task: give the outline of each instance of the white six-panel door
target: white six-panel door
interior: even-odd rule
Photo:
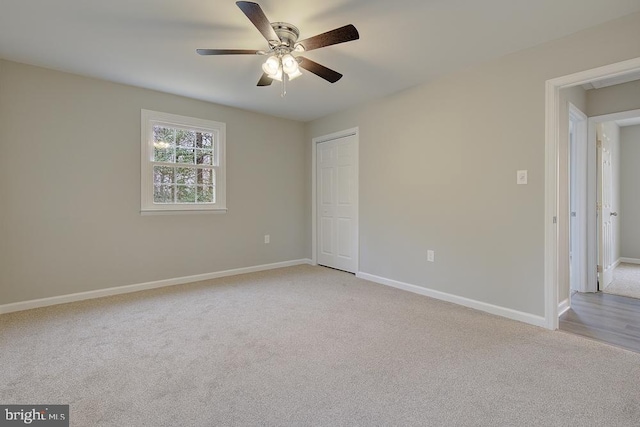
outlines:
[[[356,136],[347,136],[331,141],[318,143],[316,156],[317,166],[316,189],[317,203],[317,263],[326,266],[354,273],[357,271],[358,244],[357,239],[358,224],[357,217],[357,167]]]

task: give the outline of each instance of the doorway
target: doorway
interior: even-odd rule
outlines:
[[[599,204],[599,229],[604,231],[610,228],[605,225],[607,219],[611,221],[612,238],[601,232],[603,256],[599,256],[598,265],[599,275],[598,290],[610,294],[640,299],[640,245],[640,202],[637,196],[637,189],[640,176],[637,169],[640,162],[640,109],[595,117],[599,159],[606,159],[607,145],[611,147],[613,158],[611,172],[611,185],[606,179],[598,180],[599,185],[602,181],[603,203]],[[598,165],[606,166],[606,161],[599,161]],[[606,197],[607,189],[611,194]],[[611,201],[607,207],[607,199]],[[609,184],[612,188],[608,189]]]
[[[568,248],[569,243],[564,244],[562,235],[568,238],[570,223],[568,176],[561,182],[560,175],[560,152],[568,150],[568,141],[560,139],[560,90],[608,78],[629,76],[640,72],[640,58],[618,63],[553,79],[546,82],[546,137],[545,150],[546,156],[545,179],[545,320],[547,328],[554,330],[558,328],[559,323],[558,314],[559,290],[562,281],[567,280],[569,275],[561,273],[569,268],[568,249],[565,253],[561,248]],[[595,211],[587,217],[587,226],[592,230],[596,229]],[[595,177],[588,176],[588,185],[595,185]],[[596,159],[589,156],[589,164],[595,166]],[[595,276],[595,272],[588,271],[588,277]]]
[[[591,130],[587,143],[588,158],[596,158],[587,169],[590,184],[585,191],[596,201],[595,205],[588,204],[588,208],[596,217],[595,227],[580,229],[574,222],[574,196],[582,192],[575,183],[572,172],[577,163],[584,160],[584,156],[574,156],[571,117],[569,122],[570,188],[570,255],[570,270],[573,274],[573,255],[577,249],[573,233],[586,234],[591,242],[597,241],[592,248],[598,254],[587,262],[588,270],[597,271],[597,278],[586,284],[586,292],[574,288],[576,277],[571,277],[570,307],[563,311],[559,310],[559,330],[583,336],[640,353],[640,265],[632,263],[637,260],[624,256],[640,256],[640,218],[640,203],[636,203],[636,191],[640,176],[637,172],[640,161],[640,110],[625,112],[592,117],[587,120]],[[626,231],[622,219],[629,219]]]
[[[589,118],[589,146],[596,160],[595,165],[591,165],[588,172],[593,178],[588,181],[595,183],[596,189],[590,186],[588,191],[597,193],[596,214],[597,220],[588,226],[588,230],[597,230],[597,239],[591,238],[591,242],[597,240],[597,257],[590,260],[588,268],[598,272],[597,278],[592,278],[587,284],[587,292],[605,291],[616,280],[614,276],[619,276],[618,281],[634,276],[632,267],[617,269],[621,263],[630,264],[636,263],[636,257],[640,257],[640,223],[634,219],[640,214],[640,205],[635,208],[637,197],[634,190],[637,186],[635,172],[637,170],[636,155],[640,156],[640,151],[634,141],[624,142],[626,130],[636,130],[633,125],[640,125],[640,110],[631,110],[622,112],[602,115]]]
[[[593,292],[602,291],[618,295],[640,298],[640,219],[640,206],[635,193],[640,177],[637,166],[640,162],[640,109],[588,118],[576,107],[569,102],[568,128],[569,178],[569,288],[560,290],[559,316],[571,307],[565,299],[576,292]],[[595,200],[596,230],[586,225],[587,211],[595,208],[587,200]],[[587,166],[589,157],[596,158],[595,167]],[[592,130],[587,138],[587,120]],[[588,271],[597,271],[597,275],[588,276]],[[589,258],[588,252],[598,254]],[[621,215],[621,211],[626,211],[627,215]],[[594,182],[596,188],[587,182]],[[623,209],[623,204],[627,205],[628,209]]]
[[[358,129],[355,128],[313,139],[312,144],[312,257],[313,263],[357,274],[359,266],[359,226],[358,219],[359,203],[358,164],[359,150]]]

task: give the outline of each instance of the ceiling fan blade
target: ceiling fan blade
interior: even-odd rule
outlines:
[[[272,84],[273,80],[265,73],[264,72],[257,84],[257,86],[268,86]]]
[[[237,1],[236,4],[266,39],[268,41],[274,41],[279,42],[280,40],[278,36],[275,32],[270,22],[258,4],[253,2],[243,1]]]
[[[359,34],[355,26],[350,24],[315,36],[314,36],[296,43],[298,45],[302,45],[306,51],[351,41],[359,39]]]
[[[196,52],[201,55],[240,55],[249,54],[254,55],[259,54],[259,51],[253,50],[231,49],[196,49]]]
[[[299,65],[301,67],[332,83],[334,83],[341,79],[343,75],[335,71],[315,62],[303,57],[297,57],[302,60]]]

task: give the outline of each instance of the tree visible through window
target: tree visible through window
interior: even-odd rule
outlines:
[[[224,172],[223,164],[224,136],[224,124],[177,116],[143,110],[143,126],[146,127],[143,138],[143,172],[151,174],[152,198],[143,176],[143,210],[169,210],[218,209],[223,208],[220,197],[224,192],[220,187],[220,174]],[[147,199],[145,204],[145,194]]]

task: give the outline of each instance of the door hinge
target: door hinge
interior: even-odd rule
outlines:
[[[555,215],[553,218],[553,224],[557,224],[557,218]]]
[[[598,265],[597,266],[597,273],[601,273],[602,271],[602,266]]]

